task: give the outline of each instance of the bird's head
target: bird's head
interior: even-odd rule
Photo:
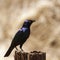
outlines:
[[[36,21],[34,20],[25,20],[23,26],[30,27],[30,25],[34,22]]]

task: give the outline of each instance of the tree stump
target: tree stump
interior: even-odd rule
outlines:
[[[46,53],[42,52],[38,51],[40,52],[34,51],[29,53],[23,52],[19,52],[15,51],[15,54],[14,59],[17,60],[46,60]]]

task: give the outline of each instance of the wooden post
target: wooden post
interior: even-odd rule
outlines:
[[[19,52],[15,51],[15,54],[14,59],[17,60],[46,60],[46,53],[42,52],[38,51],[40,52],[34,51],[29,53],[23,52]]]

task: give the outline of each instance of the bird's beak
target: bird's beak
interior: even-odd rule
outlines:
[[[32,21],[35,22],[35,20]]]

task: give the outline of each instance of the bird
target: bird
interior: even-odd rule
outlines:
[[[24,21],[23,25],[17,32],[14,37],[8,50],[4,56],[4,57],[8,57],[14,48],[17,48],[15,47],[19,45],[21,50],[23,51],[22,47],[23,45],[29,37],[30,33],[30,27],[33,22],[35,22],[35,20],[30,20],[28,19]]]

